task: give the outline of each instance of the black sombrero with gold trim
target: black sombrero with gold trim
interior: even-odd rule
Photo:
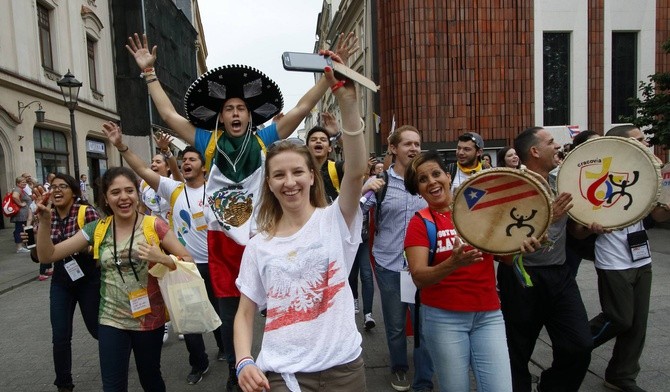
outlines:
[[[215,128],[217,116],[220,112],[225,101],[231,98],[240,98],[245,102],[251,114],[253,126],[265,123],[282,110],[284,102],[282,94],[276,83],[263,73],[256,69],[245,65],[226,65],[208,71],[200,76],[188,89],[184,98],[185,111],[190,122],[194,125],[204,129],[211,130]]]

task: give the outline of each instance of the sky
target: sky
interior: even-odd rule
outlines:
[[[318,14],[321,10],[322,0],[256,0],[242,1],[220,0],[198,0],[208,53],[207,62],[208,69],[229,64],[243,64],[257,68],[276,82],[281,89],[284,99],[284,113],[296,106],[297,102],[314,84],[314,77],[312,73],[289,71],[283,69],[281,55],[284,51],[300,52],[313,52],[316,39],[316,26]]]

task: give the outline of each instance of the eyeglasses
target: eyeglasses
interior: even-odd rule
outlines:
[[[274,142],[268,147],[268,151],[270,151],[280,145],[285,144],[300,146],[305,146],[305,142],[301,139],[296,137],[290,137],[292,138],[282,139],[278,140]]]
[[[62,183],[60,184],[52,184],[52,188],[55,189],[59,189],[63,191],[71,188],[70,187],[68,184]]]

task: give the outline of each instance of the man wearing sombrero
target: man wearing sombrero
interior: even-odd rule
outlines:
[[[222,338],[230,371],[228,389],[235,384],[235,356],[233,346],[233,321],[238,305],[240,294],[235,285],[244,247],[256,230],[254,214],[264,176],[265,148],[277,140],[285,138],[291,134],[329,88],[326,78],[321,78],[299,101],[297,105],[276,122],[255,133],[253,127],[265,123],[282,110],[283,98],[278,86],[263,73],[249,66],[231,65],[215,68],[201,75],[189,88],[184,99],[188,120],[178,113],[160,85],[153,66],[156,60],[156,45],[150,51],[146,35],[133,34],[126,46],[140,68],[153,101],[161,117],[176,134],[201,152],[205,158],[208,175],[206,191],[209,208],[205,208],[208,227],[208,246],[210,273],[215,294],[219,299]],[[342,35],[336,53],[325,51],[320,52],[331,57],[334,61],[343,62],[358,48],[358,40],[351,32],[345,39]]]

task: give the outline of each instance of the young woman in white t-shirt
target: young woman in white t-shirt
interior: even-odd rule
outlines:
[[[319,387],[330,391],[365,391],[365,376],[360,344],[361,338],[355,323],[353,298],[348,283],[348,276],[360,239],[362,215],[358,206],[363,176],[368,168],[363,134],[364,124],[360,117],[355,87],[351,81],[336,81],[331,68],[327,66],[325,74],[341,110],[345,168],[339,196],[331,206],[327,206],[322,178],[308,150],[301,141],[294,139],[276,142],[268,148],[265,169],[266,176],[262,189],[258,217],[259,232],[247,245],[236,284],[242,294],[234,326],[234,337],[239,387],[246,392],[267,389],[274,391],[315,391],[324,379],[328,385]],[[267,309],[263,341],[257,360],[251,357],[254,315],[259,307]]]

